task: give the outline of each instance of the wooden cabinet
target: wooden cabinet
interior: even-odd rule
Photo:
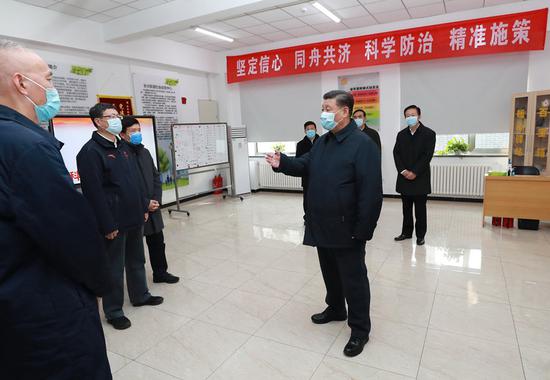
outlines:
[[[538,168],[542,175],[550,176],[550,159],[548,153],[550,149],[549,129],[550,127],[550,91],[532,92],[513,95],[512,106],[512,120],[510,134],[509,156],[512,161],[512,166],[534,166]]]

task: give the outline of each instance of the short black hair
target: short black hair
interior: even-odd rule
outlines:
[[[93,123],[96,128],[98,127],[94,119],[103,117],[104,112],[109,109],[115,109],[116,111],[116,107],[112,104],[108,103],[98,103],[89,109],[89,115]]]
[[[356,112],[360,112],[364,114],[363,115],[366,119],[366,112],[362,109],[356,109],[352,114],[353,116]]]
[[[136,124],[140,125],[139,124],[139,122],[135,117],[131,116],[124,116],[122,120],[122,133],[126,133],[127,128],[131,127]]]
[[[331,99],[336,99],[336,104],[340,107],[348,107],[350,113],[350,117],[354,106],[354,100],[353,96],[350,92],[339,90],[333,90],[324,94],[323,98],[324,100]]]
[[[404,110],[404,115],[406,115],[406,112],[411,109],[416,109],[417,112],[420,117],[421,113],[421,109],[418,106],[414,105],[411,105],[407,107]]]
[[[310,125],[316,126],[314,127],[317,128],[315,122],[311,121],[306,121],[304,124],[304,130]]]

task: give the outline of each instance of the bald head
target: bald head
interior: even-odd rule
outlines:
[[[34,104],[42,105],[46,102],[45,90],[41,87],[47,88],[52,87],[52,73],[45,61],[35,53],[25,48],[19,44],[13,41],[0,39],[0,104],[11,108],[32,120],[37,121],[36,115],[34,111]]]

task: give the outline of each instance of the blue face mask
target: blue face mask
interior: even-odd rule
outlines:
[[[40,122],[46,122],[55,117],[60,109],[61,103],[60,98],[58,92],[55,88],[46,88],[26,76],[23,75],[23,77],[35,84],[41,88],[46,91],[46,103],[42,105],[38,105],[28,97],[26,97],[34,106],[37,117]]]
[[[326,112],[322,112],[320,119],[322,127],[327,130],[329,131],[333,129],[337,124],[334,119],[335,117],[335,113]]]
[[[418,122],[418,117],[416,116],[410,116],[406,118],[406,122],[408,127],[410,127],[415,126]]]
[[[361,128],[363,126],[364,122],[364,120],[360,118],[355,118],[357,119],[354,119],[357,126],[357,127]]]
[[[122,130],[122,126],[121,119],[117,117],[115,118],[108,119],[108,127],[106,130],[110,133],[114,135],[119,135]]]
[[[306,136],[310,139],[311,139],[315,138],[316,134],[316,131],[311,129],[306,131]]]
[[[134,145],[140,145],[142,142],[142,136],[141,132],[135,132],[130,135],[130,143]]]

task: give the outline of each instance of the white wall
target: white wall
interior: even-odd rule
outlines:
[[[529,52],[529,67],[527,91],[533,91],[550,90],[550,33],[547,33],[546,40],[546,48],[542,51]]]

